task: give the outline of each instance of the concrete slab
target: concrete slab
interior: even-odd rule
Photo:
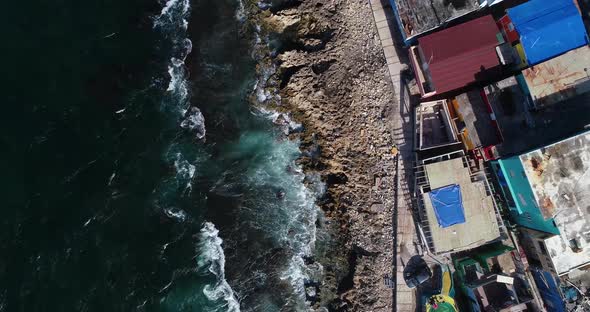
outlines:
[[[399,190],[397,197],[398,206],[396,215],[397,221],[397,227],[393,229],[397,244],[394,256],[397,260],[393,265],[392,269],[399,272],[403,272],[402,262],[399,256],[403,245],[405,249],[413,248],[413,242],[417,239],[413,222],[413,218],[407,202],[405,200],[404,190],[408,189],[403,159],[411,159],[413,154],[412,131],[406,132],[401,131],[399,135],[392,131],[391,134],[399,147],[402,161],[399,162],[397,175],[401,176]],[[390,76],[392,80],[395,95],[400,95],[400,78],[399,73],[402,67],[395,47],[397,38],[395,30],[396,24],[392,9],[386,1],[378,0],[370,0],[377,29],[384,52],[385,57],[390,69],[394,74]],[[394,311],[403,312],[411,312],[415,311],[415,301],[414,290],[408,288],[403,278],[403,274],[396,277],[396,285],[395,287],[396,295],[393,303]],[[392,104],[392,111],[397,112],[391,117],[392,129],[403,129],[401,124],[403,119],[399,112],[402,101],[398,97]],[[404,148],[407,146],[411,148]]]
[[[414,293],[411,291],[398,291],[397,294],[397,302],[400,304],[412,304],[414,301]]]
[[[381,43],[383,47],[394,46],[395,43],[393,39],[391,38],[385,38],[387,39],[383,39],[382,38]]]
[[[436,253],[458,251],[477,247],[498,239],[500,235],[499,226],[492,197],[486,193],[486,187],[483,181],[471,181],[469,170],[464,166],[462,158],[457,158],[449,160],[425,165],[425,169],[432,189],[455,184],[460,186],[465,218],[465,222],[446,227],[439,225],[431,200],[429,192],[423,194],[423,200],[430,232]]]
[[[588,266],[590,262],[590,247],[584,237],[590,232],[590,195],[588,191],[590,187],[590,131],[578,135],[519,156],[521,162],[528,181],[532,189],[536,205],[546,220],[552,217],[561,234],[545,239],[546,248],[557,273],[563,275],[579,267]]]
[[[387,17],[383,9],[375,9],[377,10],[373,10],[373,14],[376,22],[381,22],[386,20],[387,18]]]
[[[393,63],[388,65],[389,71],[392,76],[394,75],[398,75],[399,76],[401,72],[404,68],[404,65],[399,62],[399,59],[396,60],[398,61],[397,63]]]
[[[390,27],[389,24],[390,24],[388,20],[384,20],[380,22],[377,22],[376,25],[377,29],[386,28],[390,29],[388,28]]]
[[[397,59],[398,63],[399,62],[399,58],[397,58],[397,53],[396,48],[392,45],[384,47],[383,48],[386,59],[394,61]]]
[[[387,27],[383,27],[385,28],[378,28],[378,33],[381,40],[388,39],[388,38],[392,38],[392,35],[390,29]]]

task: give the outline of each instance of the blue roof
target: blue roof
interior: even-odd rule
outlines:
[[[532,269],[531,272],[538,290],[539,290],[542,299],[545,304],[545,308],[550,312],[565,312],[565,308],[564,303],[559,293],[557,285],[552,275],[548,272],[536,269]]]
[[[514,26],[520,35],[520,40],[524,49],[529,65],[537,64],[571,50],[590,43],[580,13],[572,0],[530,0],[507,11]]]
[[[464,208],[462,203],[461,190],[459,185],[455,184],[443,187],[432,190],[429,194],[438,222],[441,227],[447,227],[465,222]]]

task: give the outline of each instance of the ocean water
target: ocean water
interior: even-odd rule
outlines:
[[[328,235],[315,227],[321,214],[315,203],[324,188],[318,176],[305,176],[296,161],[300,154],[298,142],[289,140],[285,134],[299,127],[285,116],[267,109],[263,103],[278,96],[264,90],[264,84],[272,68],[256,71],[257,47],[265,44],[238,0],[189,0],[63,1],[44,3],[7,2],[6,67],[6,110],[2,117],[3,168],[0,232],[0,311],[307,311],[305,288],[312,282],[322,280],[322,265],[312,260],[318,242]]]

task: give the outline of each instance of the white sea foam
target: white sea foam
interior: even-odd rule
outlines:
[[[185,38],[182,43],[182,49],[178,52],[180,52],[180,59],[182,59],[182,63],[183,65],[187,57],[192,51],[193,45],[192,47],[192,42],[190,39],[186,38]]]
[[[198,244],[197,257],[197,264],[199,271],[206,271],[212,274],[216,277],[216,283],[204,286],[203,292],[208,299],[214,301],[223,300],[225,303],[225,311],[232,312],[240,312],[240,305],[238,300],[232,289],[225,278],[225,256],[222,246],[223,240],[218,236],[219,231],[212,222],[206,222],[200,232],[200,240]]]
[[[196,170],[196,166],[192,164],[187,160],[183,156],[179,151],[176,155],[176,158],[174,162],[174,166],[176,171],[176,180],[180,183],[186,183],[184,190],[190,192],[192,185],[192,180],[195,174]]]
[[[179,105],[182,111],[186,111],[185,105],[188,98],[188,82],[186,79],[185,69],[184,66],[184,62],[176,58],[172,58],[171,63],[168,68],[168,73],[170,77],[170,81],[168,85],[167,91],[172,93],[176,101]]]
[[[316,192],[303,184],[306,177],[296,162],[299,152],[299,143],[295,141],[275,141],[263,152],[264,157],[242,174],[240,184],[248,185],[252,189],[270,189],[276,191],[262,193],[253,198],[244,198],[242,210],[247,214],[243,217],[248,220],[248,226],[268,234],[275,241],[275,245],[285,249],[289,256],[285,260],[285,268],[278,273],[278,277],[291,285],[294,294],[285,297],[288,306],[306,310],[305,281],[321,281],[321,266],[317,265],[311,266],[306,265],[304,259],[313,256],[315,248],[316,236],[316,227],[315,223],[318,218],[319,209],[315,203],[316,199]],[[262,141],[267,142],[273,138],[271,134],[252,133],[243,137],[237,150],[248,150],[247,147]],[[277,201],[276,192],[282,192],[281,198]],[[276,116],[275,113],[266,111],[269,116]],[[312,184],[322,183],[312,178]]]
[[[171,23],[175,23],[177,21],[184,23],[188,17],[189,12],[190,8],[190,0],[168,0],[165,4],[161,11],[160,15],[157,16],[154,22],[154,27],[161,27]]]
[[[288,234],[282,237],[283,243],[289,246],[293,252],[293,254],[286,270],[282,272],[280,278],[289,281],[295,292],[303,300],[305,297],[305,281],[317,279],[323,269],[319,263],[314,266],[307,266],[304,262],[304,257],[308,257],[312,255],[315,247],[316,237],[316,228],[315,223],[319,209],[315,204],[315,196],[303,183],[303,176],[297,175],[298,179],[298,187],[294,195],[293,202],[299,207],[289,220],[290,230]]]
[[[256,107],[257,114],[272,121],[276,125],[280,127],[284,134],[289,134],[289,133],[301,131],[303,126],[299,123],[292,120],[289,114],[266,109],[265,107]]]
[[[154,19],[154,27],[161,30],[165,37],[169,38],[172,44],[172,48],[170,61],[168,68],[169,81],[166,90],[170,96],[164,99],[162,107],[176,114],[181,118],[186,118],[181,122],[180,126],[184,128],[189,127],[196,132],[199,139],[203,138],[205,134],[204,118],[199,111],[186,115],[190,105],[190,88],[185,61],[187,57],[192,51],[192,43],[187,34],[188,24],[188,20],[190,13],[190,0],[168,0],[162,9],[160,14]]]
[[[178,208],[172,207],[173,208],[168,208],[164,210],[165,214],[169,217],[177,220],[181,222],[183,222],[186,220],[187,216],[186,212],[183,210]],[[167,243],[166,246],[167,248]]]
[[[200,110],[196,107],[191,107],[189,111],[186,113],[185,118],[180,125],[182,128],[190,130],[195,133],[196,139],[202,139],[206,136],[205,121],[203,115]]]
[[[237,0],[238,4],[238,9],[237,7],[235,15],[236,19],[240,22],[244,22],[246,20],[246,16],[244,4],[242,0]]]
[[[304,258],[313,256],[315,246],[317,231],[315,223],[318,218],[319,208],[316,204],[317,190],[308,188],[304,182],[305,176],[302,172],[302,168],[294,162],[300,153],[298,142],[290,141],[277,142],[271,150],[267,152],[268,160],[264,165],[248,173],[248,185],[260,184],[261,187],[268,187],[269,180],[277,180],[272,186],[285,193],[281,203],[269,198],[263,203],[255,203],[266,207],[249,210],[249,214],[255,211],[255,224],[250,226],[256,227],[267,233],[271,233],[278,240],[277,244],[289,250],[290,254],[285,269],[279,273],[279,278],[289,283],[293,290],[294,296],[288,296],[286,305],[305,310],[311,308],[306,304],[305,284],[309,281],[316,281],[320,282],[323,278],[323,267],[318,263],[306,265]],[[270,120],[282,130],[285,134],[302,130],[302,125],[292,120],[289,114],[268,109],[267,103],[281,104],[281,96],[271,90],[277,87],[273,77],[277,70],[275,66],[271,65],[258,71],[258,75],[253,91],[258,105],[255,105],[255,113]],[[263,34],[259,26],[255,24],[255,38],[253,43],[252,58],[259,61],[268,56],[269,46],[269,38]],[[321,180],[312,178],[314,188],[321,189]],[[258,2],[263,7],[268,6],[266,2]]]
[[[89,218],[84,224],[83,227],[85,227],[89,225],[94,218],[95,217],[93,217]]]
[[[116,176],[116,172],[113,172],[109,178],[108,184],[106,185],[110,186],[111,186],[111,185],[113,181]]]

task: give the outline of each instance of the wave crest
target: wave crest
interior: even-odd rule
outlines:
[[[227,312],[240,312],[240,306],[236,296],[225,278],[225,256],[222,246],[223,240],[218,236],[219,231],[212,222],[205,222],[200,232],[200,240],[198,244],[198,249],[197,264],[199,271],[206,271],[214,275],[217,278],[214,284],[206,285],[203,290],[204,295],[210,300],[214,301],[223,300],[225,303],[224,307]]]
[[[181,25],[187,25],[187,18],[189,17],[190,9],[190,0],[168,0],[162,9],[160,14],[155,18],[154,23],[154,27],[165,27],[178,22],[181,22]]]
[[[195,107],[191,107],[191,109],[186,113],[185,118],[181,123],[180,126],[183,128],[194,132],[197,139],[204,139],[206,132],[205,125],[205,121],[204,117],[199,108]]]
[[[176,158],[174,162],[175,172],[176,170],[176,180],[179,183],[186,183],[185,186],[184,191],[190,191],[192,187],[192,180],[195,174],[196,166],[192,164],[187,160],[183,156],[179,151],[176,155]]]

